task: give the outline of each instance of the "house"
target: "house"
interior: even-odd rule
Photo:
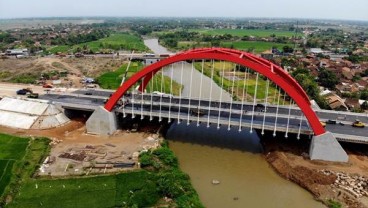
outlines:
[[[265,51],[261,53],[261,57],[268,60],[272,60],[274,56],[274,55],[271,50],[266,50],[268,51]]]
[[[345,104],[344,100],[342,98],[335,94],[331,93],[326,96],[326,99],[330,108],[333,110],[342,111],[348,111],[348,107]]]
[[[5,54],[8,56],[17,56],[15,57],[24,56],[29,56],[29,54],[28,49],[24,48],[25,49],[10,49],[6,50]]]
[[[349,80],[353,79],[353,78],[355,75],[354,70],[353,72],[350,68],[346,67],[343,67],[342,70],[342,74],[345,78]]]
[[[361,103],[360,105],[359,99],[353,98],[347,98],[345,102],[346,106],[351,110],[356,109],[360,109],[361,107]]]

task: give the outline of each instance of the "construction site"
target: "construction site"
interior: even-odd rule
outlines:
[[[62,95],[87,87],[93,80],[84,75],[95,75],[114,69],[122,64],[123,60],[114,60],[101,58],[97,60],[93,59],[47,58],[23,59],[18,60],[8,59],[0,61],[0,80],[9,81],[17,76],[23,75],[31,77],[40,76],[36,84],[24,84],[0,83],[0,132],[24,136],[47,137],[52,140],[50,144],[52,146],[50,154],[42,164],[37,174],[42,175],[55,176],[84,175],[131,170],[139,168],[138,157],[140,153],[159,146],[161,139],[158,134],[159,126],[142,127],[141,132],[132,132],[130,126],[116,132],[108,138],[101,136],[86,134],[85,124],[88,114],[82,113],[72,113],[68,115],[62,107],[40,98],[50,92]],[[12,72],[7,69],[12,68]],[[93,83],[94,87],[99,87]]]

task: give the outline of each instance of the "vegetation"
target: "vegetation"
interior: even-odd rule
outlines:
[[[162,204],[168,204],[160,200],[165,196],[173,199],[177,207],[203,207],[200,202],[197,194],[190,183],[189,177],[179,170],[177,158],[164,142],[161,148],[141,154],[140,159],[144,170],[101,176],[95,176],[78,178],[60,179],[34,178],[33,175],[40,163],[48,153],[49,149],[49,140],[45,138],[23,138],[2,134],[0,134],[0,168],[1,172],[0,189],[1,196],[0,207],[4,206],[6,196],[11,196],[12,200],[6,207],[26,207],[30,208],[35,207],[74,207],[78,208],[91,207],[107,208],[112,207],[150,207]],[[145,163],[143,157],[147,157]],[[156,163],[155,167],[150,166]]]
[[[209,29],[211,30],[203,29],[196,29],[194,30],[189,30],[191,31],[209,35],[220,35],[229,34],[233,36],[243,37],[246,36],[267,37],[273,36],[279,36],[290,37],[294,36],[295,33],[292,31],[273,30],[257,29]]]
[[[88,177],[83,178],[57,179],[52,180],[46,179],[29,180],[21,188],[20,193],[8,207],[42,207],[68,207],[72,208],[95,207],[103,208],[114,207],[147,207],[154,206],[161,197],[157,192],[157,186],[155,183],[155,176],[146,171],[131,172],[113,175]]]
[[[223,42],[221,45],[222,47],[233,48],[250,52],[254,52],[259,53],[263,52],[267,50],[271,50],[272,48],[283,49],[283,47],[287,46],[292,47],[292,45],[290,44],[285,44],[269,42],[255,41],[238,41],[236,42]]]
[[[39,166],[38,165],[44,158],[44,156],[48,153],[49,149],[49,140],[45,138],[24,138],[12,136],[4,134],[0,134],[0,160],[3,167],[6,162],[6,168],[1,168],[4,174],[0,181],[0,208],[4,202],[5,204],[5,197],[9,195],[9,196],[13,197],[17,194],[22,184],[30,180],[32,175]]]
[[[320,96],[320,92],[318,86],[318,85],[314,78],[310,73],[309,70],[300,68],[291,73],[291,74],[302,87],[310,98],[311,99],[315,100],[320,107],[324,109],[328,109],[328,105],[324,97]]]
[[[157,179],[157,187],[160,194],[167,197],[174,199],[177,206],[173,207],[194,207],[198,208],[203,207],[196,192],[192,186],[190,182],[189,176],[181,171],[178,167],[178,161],[174,154],[168,147],[167,142],[164,142],[161,147],[155,150],[146,152],[141,154],[140,159],[141,167],[152,173],[156,175]]]
[[[320,70],[318,78],[318,81],[320,85],[329,89],[335,89],[336,84],[340,83],[339,82],[339,80],[336,75],[336,74],[331,71],[329,71],[323,68],[323,69]]]
[[[329,208],[341,208],[342,206],[340,203],[330,199],[330,200],[327,201],[327,204]]]
[[[148,49],[144,44],[141,38],[135,35],[127,33],[114,33],[108,37],[93,41],[76,44],[70,45],[61,45],[54,47],[49,48],[48,51],[55,54],[59,52],[63,53],[72,52],[94,53],[101,52],[109,52],[112,50],[114,51],[123,50],[146,51],[148,51]]]
[[[255,91],[256,83],[256,75],[251,70],[247,76],[247,80],[244,84],[245,72],[245,68],[237,66],[235,70],[235,74],[241,79],[235,80],[233,86],[232,75],[234,72],[235,64],[231,63],[215,62],[214,67],[213,79],[216,84],[221,87],[226,91],[233,95],[233,99],[240,100],[243,95],[243,88],[245,93],[253,99]],[[265,78],[261,74],[258,79],[257,88],[257,93],[256,98],[259,100],[265,100],[266,96],[266,90],[267,82]],[[203,72],[205,76],[212,78],[211,70],[213,66],[211,62],[204,62]],[[276,100],[273,96],[275,95],[276,91],[275,87],[270,82],[267,102],[275,102]],[[202,62],[196,62],[194,65],[197,70],[201,72],[202,70]],[[223,70],[226,74],[228,73],[229,75],[222,77]]]
[[[39,79],[40,75],[40,73],[24,73],[22,74],[18,74],[12,77],[9,81],[15,83],[33,84]]]
[[[127,73],[126,72],[127,64],[122,65],[120,68],[115,71],[105,73],[98,77],[96,80],[102,88],[107,89],[117,89],[121,84],[122,79],[124,74],[126,73],[126,80],[127,80],[137,72],[143,68],[143,64],[140,62],[132,62]],[[170,77],[166,76],[161,77],[161,73],[158,73],[150,82],[147,87],[147,92],[162,91],[169,94],[179,95],[182,88],[182,85],[174,81],[172,83],[172,93],[171,90],[171,81]],[[160,89],[162,84],[162,90]]]

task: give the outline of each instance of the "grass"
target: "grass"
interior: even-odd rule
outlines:
[[[273,46],[274,47],[278,48],[281,51],[284,46],[288,46],[292,47],[294,45],[290,44],[285,44],[269,42],[255,41],[240,41],[236,42],[222,42],[221,45],[223,47],[228,47],[228,48],[232,47],[236,49],[249,51],[259,53],[263,52],[267,50],[271,50]]]
[[[42,138],[33,139],[27,138],[17,137],[9,135],[4,134],[0,134],[0,165],[1,169],[0,178],[0,207],[6,195],[10,195],[13,196],[19,188],[21,182],[29,179],[36,169],[39,163],[43,158],[43,157],[48,151],[48,139]]]
[[[256,79],[254,74],[249,74],[246,82],[244,84],[244,80],[235,80],[233,84],[232,78],[228,79],[224,78],[223,80],[221,75],[224,68],[225,75],[227,73],[233,72],[236,64],[225,62],[225,66],[223,62],[214,62],[214,68],[213,79],[215,83],[231,94],[236,94],[239,96],[232,96],[237,100],[241,100],[243,93],[243,88],[245,93],[253,99],[255,92],[256,83]],[[257,94],[256,96],[257,100],[265,100],[266,95],[267,81],[262,78],[264,77],[259,76],[257,87]],[[272,103],[277,102],[274,96],[276,92],[276,88],[270,82],[267,102]],[[204,62],[203,73],[207,76],[211,78],[211,74],[212,64],[211,62]],[[196,69],[201,72],[202,68],[202,63],[198,61],[195,65]],[[236,75],[240,78],[244,78],[245,74],[246,73],[236,70]],[[248,101],[251,99],[247,99]]]
[[[36,80],[38,80],[41,74],[39,73],[22,73],[24,74],[19,74],[12,77],[9,81],[15,83],[17,83],[32,84],[36,83]]]
[[[161,85],[163,82],[162,88],[164,93],[174,94],[175,95],[179,95],[182,88],[182,85],[174,81],[172,83],[173,87],[172,88],[172,93],[170,90],[171,82],[171,78],[167,76],[163,76],[163,80],[160,73],[158,73],[147,86],[147,92],[160,91],[161,91]],[[127,68],[127,64],[123,64],[120,68],[116,70],[111,72],[107,72],[103,74],[96,79],[99,84],[101,88],[108,89],[117,89],[120,85],[124,74]],[[132,76],[143,68],[143,64],[139,62],[132,62],[129,68],[126,79],[127,80],[132,77]],[[153,88],[152,86],[153,83]]]
[[[82,178],[60,179],[50,180],[52,179],[41,179],[28,181],[20,190],[19,194],[15,199],[8,207],[30,207],[58,207],[73,208],[96,207],[102,208],[115,207],[131,207],[135,206],[140,207],[150,207],[155,205],[160,198],[159,194],[157,193],[154,175],[146,171],[138,171],[134,172],[124,173],[113,175],[88,177]]]
[[[198,32],[203,34],[214,35],[220,35],[229,34],[233,36],[243,37],[244,36],[266,37],[270,37],[272,35],[290,37],[294,36],[295,33],[292,31],[271,30],[253,29],[193,29],[189,31],[196,32]]]
[[[80,47],[82,50],[85,45],[89,48],[88,49],[93,51],[94,53],[99,52],[110,49],[115,51],[120,50],[133,50],[137,52],[148,51],[149,49],[144,45],[143,40],[139,37],[131,34],[125,33],[115,33],[108,36],[110,37],[104,38],[99,40],[71,46],[62,45],[60,46],[55,46],[51,48],[48,49],[49,52],[55,54],[59,52],[63,53],[72,52],[76,52],[77,48]]]
[[[32,177],[39,164],[49,152],[49,140],[45,138],[23,138],[2,134],[0,134],[1,154],[1,158],[7,158],[0,160],[0,172],[1,176],[0,185],[7,181],[6,193],[2,196],[10,196],[12,200],[10,203],[5,205],[5,197],[1,198],[0,207],[17,208],[34,208],[39,207],[52,208],[56,207],[85,208],[96,207],[100,208],[121,207],[168,207],[203,207],[196,192],[191,185],[189,177],[179,170],[177,159],[173,153],[165,143],[158,149],[144,154],[154,161],[156,169],[153,169],[148,165],[142,170],[109,175],[59,179],[41,178]],[[162,197],[169,197],[175,200],[171,202],[163,202]],[[9,168],[13,163],[13,169]],[[3,151],[8,148],[8,151]]]

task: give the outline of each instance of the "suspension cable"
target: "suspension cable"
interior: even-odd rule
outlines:
[[[285,138],[288,138],[288,134],[290,121],[291,109],[291,107],[293,103],[293,101],[291,101],[289,106],[289,110],[287,122],[287,127],[285,135]]]
[[[192,65],[190,79],[189,99],[188,108],[188,114],[187,125],[191,124],[190,123],[190,114],[191,108],[190,110],[191,106],[191,102],[192,86],[193,78],[194,64],[194,60],[192,60]]]
[[[277,107],[276,110],[276,115],[274,129],[273,135],[275,138],[276,134],[277,123],[278,115],[279,107],[281,94],[280,87],[278,90]],[[276,98],[276,94],[275,92],[275,96]],[[277,91],[277,90],[275,91],[276,93]]]
[[[242,96],[241,112],[240,116],[239,129],[238,131],[241,132],[242,128],[242,122],[244,111],[244,99],[246,96],[245,92],[247,84],[248,84],[248,82],[247,78],[248,74],[247,72],[248,68],[246,68],[245,72],[243,73],[245,73],[243,85]]]
[[[232,130],[231,129],[231,122],[232,110],[234,95],[235,78],[236,73],[236,69],[237,65],[235,63],[234,70],[232,78],[232,85],[231,94],[230,109],[229,116],[228,127],[228,131]]]
[[[180,88],[179,93],[179,103],[178,118],[178,124],[180,124],[180,120],[181,108],[182,94],[182,90],[184,89]],[[183,74],[184,66],[184,62],[182,62],[181,72],[181,76],[180,81],[181,86],[183,86]]]
[[[199,95],[198,109],[197,116],[197,128],[199,125],[199,120],[201,109],[200,110],[201,106],[202,92],[203,79],[204,63],[204,59],[202,59],[201,74],[200,84]]]
[[[164,74],[163,72],[164,68],[162,68],[161,71],[161,86],[160,101],[160,105],[159,118],[159,122],[163,121],[162,120],[162,114],[161,116],[162,112],[162,103],[163,93],[162,89],[163,91],[164,79]]]
[[[225,61],[223,61],[222,73],[221,82],[220,98],[220,100],[218,110],[218,118],[217,129],[221,128],[220,127],[220,119],[221,113],[222,101],[223,93],[224,81],[225,65]]]
[[[209,106],[208,115],[207,128],[211,127],[210,126],[210,117],[211,111],[212,99],[213,83],[214,82],[213,78],[215,67],[215,63],[213,59],[212,58],[212,63],[211,78],[210,91],[210,95]]]
[[[255,109],[256,103],[257,93],[258,81],[259,77],[259,73],[257,71],[256,76],[256,78],[255,91],[253,103],[253,109],[251,122],[250,133],[254,132],[253,131],[253,125],[254,119]]]
[[[151,97],[150,114],[150,121],[154,120],[153,119],[152,113],[153,109],[153,90],[154,92],[153,88],[154,84],[153,81],[154,83],[154,77],[155,79],[153,72],[151,72],[151,87],[150,91]]]
[[[170,93],[169,100],[170,98],[169,109],[169,114],[168,123],[172,122],[171,121],[171,109],[172,101],[172,97],[174,93],[173,92],[173,86],[172,88],[173,82],[173,69],[174,67],[172,63],[171,65],[171,70],[170,85]]]
[[[146,77],[142,79],[142,85],[141,100],[141,120],[145,119],[144,118],[143,113],[143,107],[144,97],[144,93],[145,89],[143,87],[144,80]]]
[[[297,138],[299,141],[301,132],[302,123],[304,116],[303,112],[301,110],[301,113],[299,127]]]
[[[264,115],[263,119],[262,130],[261,134],[264,135],[265,120],[266,118],[267,104],[268,100],[269,84],[269,79],[267,79],[266,90],[265,104],[264,107]]]

